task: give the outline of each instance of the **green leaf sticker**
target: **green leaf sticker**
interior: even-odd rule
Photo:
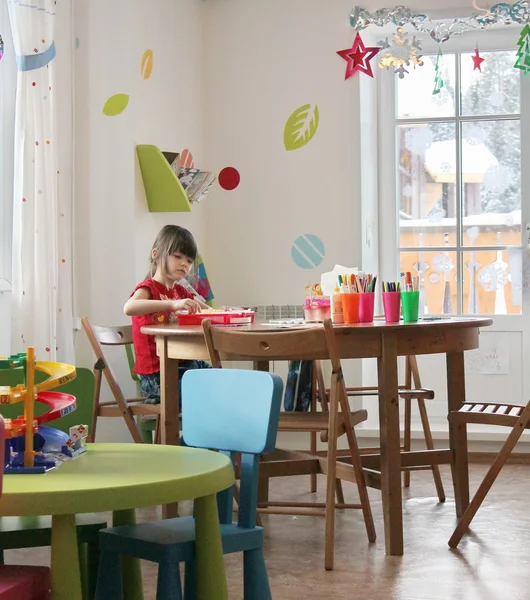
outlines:
[[[124,111],[128,104],[129,100],[129,94],[115,94],[109,98],[105,103],[103,109],[103,113],[108,116],[115,116],[119,114]]]
[[[287,121],[284,130],[284,144],[287,151],[295,150],[303,147],[312,139],[316,132],[319,124],[319,113],[317,104],[312,108],[309,103],[300,107],[295,111],[291,115]]]

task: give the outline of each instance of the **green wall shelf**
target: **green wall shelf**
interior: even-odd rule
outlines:
[[[179,180],[168,161],[159,148],[153,145],[137,145],[137,150],[148,206],[150,212],[191,212],[191,204]]]

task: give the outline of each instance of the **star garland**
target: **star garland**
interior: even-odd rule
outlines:
[[[478,69],[481,73],[482,71],[481,66],[485,59],[481,57],[480,58],[478,44],[475,50],[475,55],[471,57],[474,64],[474,69],[472,70],[476,70]]]
[[[351,48],[340,50],[336,53],[343,58],[347,63],[345,75],[345,80],[347,80],[358,72],[361,72],[373,78],[373,71],[370,62],[380,51],[380,47],[365,47],[365,46],[359,33],[357,33]]]

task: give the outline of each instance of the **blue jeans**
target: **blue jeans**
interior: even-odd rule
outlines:
[[[148,375],[139,375],[140,379],[140,385],[142,394],[145,398],[145,404],[160,404],[160,372],[156,372]],[[181,379],[185,372],[191,369],[200,369],[211,368],[211,365],[204,361],[200,360],[181,360],[178,364],[179,395],[181,391]]]

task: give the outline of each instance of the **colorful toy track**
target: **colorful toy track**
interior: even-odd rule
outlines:
[[[21,472],[44,472],[46,468],[39,468],[34,466],[34,460],[37,453],[34,452],[33,437],[38,429],[38,425],[51,422],[75,410],[76,406],[76,398],[71,395],[58,392],[47,391],[65,384],[76,377],[76,368],[68,364],[34,360],[34,348],[28,347],[27,353],[13,355],[5,359],[0,359],[0,369],[6,369],[25,368],[25,384],[20,384],[15,387],[0,386],[0,405],[24,402],[24,415],[16,419],[5,419],[6,438],[11,439],[25,435],[24,456],[24,467],[17,468]],[[34,401],[48,405],[50,410],[35,418],[34,413]],[[49,376],[46,380],[36,385],[34,379],[35,370],[43,372]]]

